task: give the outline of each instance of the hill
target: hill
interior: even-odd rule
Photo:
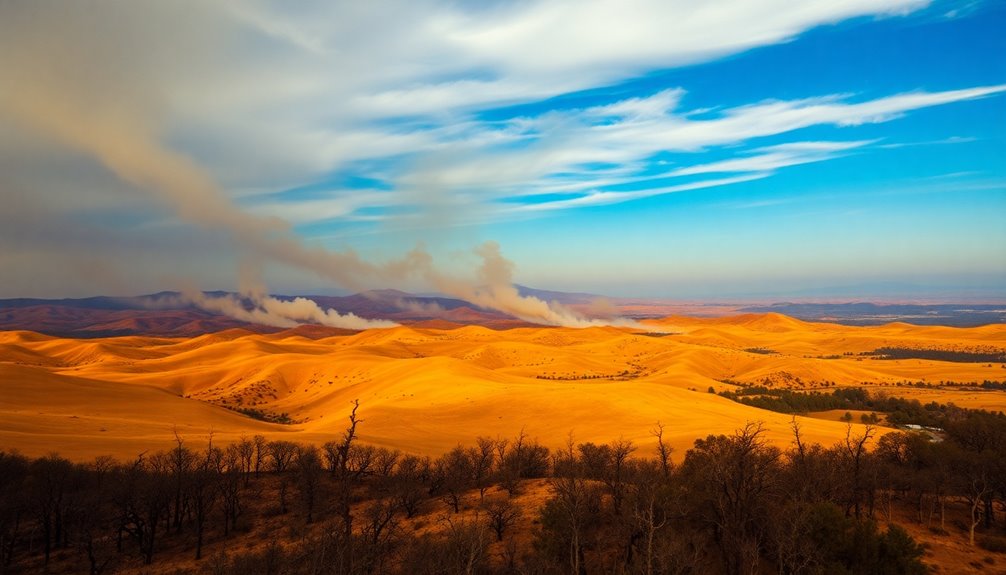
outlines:
[[[976,382],[1006,380],[1004,363],[947,361],[911,357],[913,350],[950,350],[967,360],[970,350],[1004,350],[1006,325],[973,328],[919,327],[900,323],[868,328],[804,322],[776,314],[749,315],[708,319],[678,316],[649,322],[655,333],[612,328],[584,329],[521,327],[500,331],[474,325],[431,323],[355,332],[309,327],[263,334],[237,328],[192,338],[135,336],[70,340],[21,331],[0,332],[0,443],[37,455],[54,448],[75,459],[107,453],[128,457],[147,447],[164,448],[176,432],[228,442],[250,433],[322,443],[340,434],[351,401],[358,398],[367,424],[362,441],[418,453],[438,454],[480,435],[512,435],[522,429],[555,447],[571,432],[580,441],[605,441],[620,433],[646,450],[653,446],[651,431],[659,420],[671,444],[681,452],[699,435],[730,432],[745,421],[764,421],[773,442],[789,443],[789,416],[742,405],[708,392],[752,385],[805,389],[864,384],[893,391],[902,383]],[[1004,392],[911,388],[932,398],[973,407],[1005,408]],[[806,418],[803,428],[810,439],[828,444],[845,435],[844,423]],[[892,359],[876,353],[878,349],[906,349],[907,358]]]

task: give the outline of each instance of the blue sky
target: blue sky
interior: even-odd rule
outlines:
[[[419,245],[443,274],[478,281],[475,246],[494,240],[513,265],[512,281],[547,289],[690,299],[1006,299],[1006,19],[1002,2],[851,1],[847,3],[728,0],[710,3],[668,2],[389,3],[296,5],[245,2],[211,7],[196,2],[199,26],[182,9],[123,10],[118,27],[98,21],[60,25],[76,71],[58,82],[40,74],[56,53],[31,26],[8,30],[6,50],[20,56],[11,79],[32,96],[0,98],[0,146],[10,218],[3,264],[20,278],[5,285],[5,296],[154,291],[175,283],[233,290],[249,272],[276,292],[335,292],[382,286],[433,292],[443,286],[426,275],[377,272]],[[55,110],[74,113],[74,129],[50,122]],[[29,15],[38,22],[74,19],[55,13]],[[58,237],[32,232],[40,226],[59,228]],[[6,14],[12,28],[26,15]]]

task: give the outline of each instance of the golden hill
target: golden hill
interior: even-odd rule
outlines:
[[[362,441],[433,455],[482,435],[513,435],[523,428],[549,446],[559,446],[571,432],[577,441],[607,441],[623,436],[649,451],[654,441],[650,433],[659,420],[680,457],[696,437],[730,432],[747,421],[764,421],[774,442],[789,444],[789,416],[748,407],[706,392],[731,386],[726,381],[796,387],[866,384],[891,388],[900,381],[974,381],[1006,379],[1006,371],[1000,363],[957,363],[921,359],[881,360],[859,355],[884,347],[960,350],[1006,348],[1006,325],[971,328],[919,327],[905,324],[865,327],[803,322],[784,316],[770,314],[711,319],[674,317],[652,322],[652,328],[667,335],[612,328],[518,328],[499,331],[477,326],[417,325],[334,335],[302,329],[269,334],[232,330],[191,338],[126,337],[82,340],[53,338],[29,332],[0,332],[0,446],[36,455],[53,450],[78,459],[108,453],[122,458],[169,446],[176,431],[191,442],[230,441],[247,434],[321,443],[339,437],[352,400],[360,399]],[[977,407],[1004,408],[1006,393],[933,391],[922,397]],[[829,444],[845,436],[846,426],[839,422],[800,418],[807,438]],[[247,408],[273,416],[287,414],[293,424],[266,423],[234,411]]]

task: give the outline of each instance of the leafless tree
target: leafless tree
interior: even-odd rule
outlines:
[[[486,514],[487,521],[489,526],[495,533],[498,541],[503,541],[504,532],[515,523],[521,514],[519,509],[510,498],[502,496],[498,496],[493,498],[485,500],[482,506]]]
[[[41,527],[43,539],[45,565],[49,564],[52,548],[61,546],[64,538],[65,521],[70,489],[75,469],[73,463],[53,453],[33,462],[30,470],[33,481],[29,483],[31,501],[36,513],[37,522]]]
[[[663,437],[664,427],[662,423],[658,421],[655,428],[650,432],[657,440],[657,452],[658,458],[665,481],[670,478],[671,468],[671,462],[670,460],[673,448],[665,444]]]
[[[191,501],[196,531],[196,540],[195,560],[201,560],[206,520],[216,503],[219,493],[217,485],[220,476],[218,467],[214,461],[214,449],[211,443],[204,456],[194,467],[188,477],[186,490],[188,497]]]
[[[424,464],[421,458],[411,455],[406,455],[401,457],[391,480],[391,487],[392,493],[398,505],[406,514],[406,518],[411,518],[417,513],[426,493],[422,480],[423,468]]]
[[[255,435],[252,439],[254,450],[254,471],[256,479],[258,478],[265,464],[268,452],[268,442],[264,436],[260,435]]]
[[[488,559],[488,549],[490,542],[490,537],[485,523],[477,515],[470,520],[463,517],[445,517],[441,519],[446,525],[446,555],[442,560],[450,572],[468,575],[474,575],[482,570]]]
[[[297,454],[298,449],[298,445],[293,442],[282,440],[269,442],[267,446],[268,454],[270,459],[272,470],[277,473],[284,473],[294,460]]]
[[[460,506],[464,494],[472,484],[473,466],[466,449],[459,445],[435,461],[436,474],[439,478],[441,497],[446,504],[456,513],[460,512]]]
[[[488,437],[479,436],[476,440],[476,447],[469,448],[468,457],[472,465],[472,478],[476,486],[479,490],[480,500],[484,499],[486,490],[489,488],[495,461],[495,444],[494,440]]]
[[[761,424],[749,423],[730,436],[713,436],[698,440],[686,459],[689,486],[696,491],[689,496],[693,504],[706,511],[706,516],[713,528],[715,538],[719,545],[726,570],[730,574],[751,573],[757,568],[760,547],[764,536],[761,530],[764,520],[764,509],[774,493],[779,474],[780,450],[767,445],[763,436],[764,430]]]
[[[875,433],[875,427],[869,424],[864,427],[863,435],[854,436],[852,431],[853,427],[850,422],[847,427],[845,440],[841,445],[843,454],[849,475],[850,496],[846,509],[847,515],[851,509],[857,519],[861,519],[861,506],[865,488],[864,473],[864,463],[867,457],[867,451],[866,446]]]
[[[321,479],[322,469],[321,458],[316,447],[312,445],[300,445],[297,450],[296,460],[297,466],[297,479],[301,502],[304,508],[306,523],[311,524],[314,520],[314,515],[321,485]]]
[[[25,495],[25,489],[29,474],[29,462],[27,458],[16,452],[8,452],[0,451],[0,574],[7,572],[13,561],[15,546],[19,538],[29,512],[28,501]]]
[[[400,458],[402,454],[399,450],[391,450],[384,448],[377,449],[374,457],[373,468],[374,474],[381,478],[382,482],[386,482],[393,474]]]
[[[662,496],[666,483],[662,462],[658,459],[655,470],[651,464],[639,464],[635,469],[627,505],[630,510],[630,515],[627,519],[632,525],[632,534],[626,555],[626,565],[633,563],[632,545],[636,539],[640,540],[641,571],[647,575],[652,575],[657,563],[658,532],[665,528],[669,521]]]
[[[247,487],[254,468],[255,452],[255,445],[253,441],[246,437],[242,437],[237,443],[228,446],[228,450],[233,452],[234,459],[238,464],[237,466],[243,474],[245,479],[245,486]]]
[[[357,426],[362,422],[357,415],[360,400],[354,400],[352,409],[348,418],[350,423],[343,435],[341,443],[336,448],[336,473],[337,487],[336,502],[342,522],[344,547],[343,552],[343,563],[346,568],[351,571],[354,565],[353,542],[353,523],[352,506],[353,478],[350,472],[349,456],[355,439]]]
[[[242,510],[241,504],[242,484],[246,486],[252,470],[251,463],[251,458],[245,458],[241,448],[230,449],[235,445],[231,445],[224,455],[224,464],[219,474],[218,487],[222,509],[224,535],[228,534],[236,525],[237,519]],[[254,445],[248,442],[249,447]]]
[[[550,483],[555,509],[562,522],[562,528],[568,540],[566,551],[570,572],[577,575],[586,574],[586,566],[584,554],[585,544],[585,523],[594,506],[599,505],[599,498],[584,477],[583,469],[584,465],[577,457],[572,435],[568,438],[565,451],[554,456],[555,462],[553,467],[556,471]]]
[[[180,532],[182,525],[182,519],[185,512],[184,486],[189,473],[196,463],[196,454],[184,445],[184,441],[176,430],[174,434],[176,445],[171,451],[167,460],[174,485],[174,500],[172,525],[176,532]]]
[[[400,509],[393,498],[381,498],[372,502],[363,512],[362,538],[366,545],[364,571],[371,573],[382,573],[386,571],[392,545],[397,532],[398,525],[395,519]]]

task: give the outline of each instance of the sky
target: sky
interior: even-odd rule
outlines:
[[[169,289],[251,289],[290,294],[329,294],[385,287],[479,299],[469,286],[498,281],[563,291],[715,301],[734,299],[1006,299],[1006,23],[1006,4],[994,1],[854,0],[581,1],[221,2],[38,2],[0,2],[0,297],[68,297],[149,293]]]

